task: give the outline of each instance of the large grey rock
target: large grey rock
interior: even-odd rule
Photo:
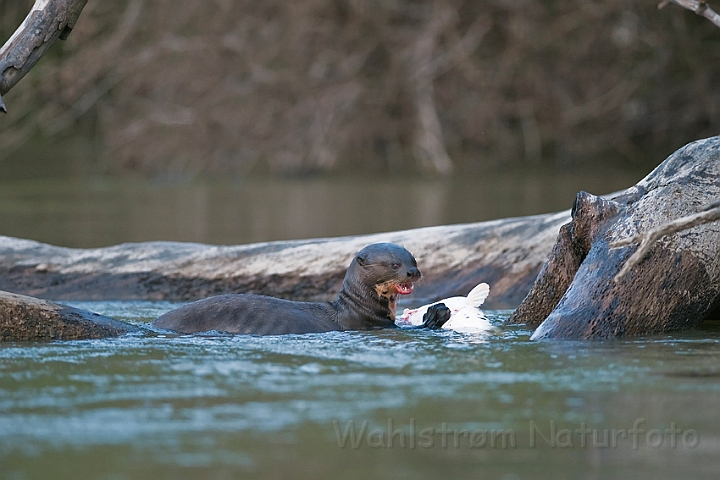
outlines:
[[[70,249],[7,237],[0,237],[0,289],[46,298],[61,299],[122,299],[191,300],[224,293],[258,293],[296,300],[319,301],[332,299],[338,292],[346,270],[354,254],[368,244],[387,241],[403,245],[415,255],[424,276],[411,299],[405,299],[414,304],[458,294],[466,295],[477,283],[485,281],[493,287],[486,305],[496,308],[517,306],[527,293],[554,243],[559,227],[570,219],[569,211],[559,213],[470,224],[433,227],[381,234],[337,238],[263,243],[240,246],[215,246],[185,243],[155,242],[128,244],[96,249]]]
[[[112,337],[131,332],[137,331],[137,327],[106,317],[93,313],[35,298],[0,291],[0,341],[56,340],[70,340]]]
[[[591,339],[650,334],[690,328],[698,325],[716,310],[720,296],[720,221],[700,226],[659,239],[642,262],[616,283],[614,277],[638,245],[610,249],[609,244],[670,221],[696,212],[720,197],[720,136],[687,144],[672,155],[635,186],[609,200],[581,192],[576,199],[571,222],[561,228],[556,244],[529,294],[507,323],[537,326],[532,339],[564,338]]]

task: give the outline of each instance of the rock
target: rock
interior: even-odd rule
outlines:
[[[106,317],[93,313],[35,298],[0,291],[0,340],[5,341],[64,340],[90,339],[110,337],[137,331],[137,327]]]
[[[553,244],[560,226],[570,219],[569,211],[557,213],[469,224],[433,227],[390,233],[338,238],[262,243],[240,246],[215,246],[189,243],[155,242],[127,244],[95,249],[71,249],[0,236],[0,289],[41,297],[57,299],[94,300],[107,299],[192,300],[225,293],[258,293],[294,300],[319,301],[332,299],[338,292],[347,267],[355,253],[370,243],[389,241],[403,245],[414,254],[424,275],[411,298],[405,300],[406,304],[419,305],[450,296],[465,295],[481,281],[491,284],[491,294],[486,303],[487,308],[515,307],[527,293]]]
[[[629,274],[615,282],[614,277],[638,245],[610,249],[610,244],[667,222],[696,212],[720,197],[720,136],[687,144],[668,158],[637,185],[607,200],[582,192],[577,197],[572,213],[572,221],[562,227],[556,243],[529,294],[506,323],[538,326],[531,339],[567,338],[572,339],[598,339],[629,335],[643,335],[692,328],[713,314],[720,300],[720,223],[715,221],[659,239],[646,256]]]

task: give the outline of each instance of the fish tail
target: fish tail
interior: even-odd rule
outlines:
[[[468,304],[472,306],[477,307],[481,306],[485,301],[488,296],[490,291],[490,286],[486,283],[480,283],[470,291],[470,292],[467,296]]]

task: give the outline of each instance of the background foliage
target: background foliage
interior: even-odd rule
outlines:
[[[529,166],[584,168],[594,166],[653,166],[686,142],[720,133],[720,32],[708,21],[673,6],[658,11],[656,0],[435,0],[261,0],[137,0],[106,2],[90,0],[69,40],[56,47],[6,98],[11,114],[0,120],[0,158],[15,155],[37,142],[51,144],[66,136],[83,135],[95,139],[99,154],[90,168],[96,173],[155,175],[161,173],[246,175],[253,172],[296,173],[323,171],[421,172],[429,174],[461,174]],[[23,18],[33,2],[0,0],[1,33],[6,39]]]

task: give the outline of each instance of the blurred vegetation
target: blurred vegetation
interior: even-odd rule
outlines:
[[[291,174],[322,171],[419,172],[427,174],[471,174],[490,170],[548,166],[560,169],[594,167],[652,167],[686,142],[720,133],[720,31],[705,19],[673,6],[658,11],[656,0],[435,0],[261,0],[137,0],[106,2],[90,0],[69,40],[60,44],[5,98],[11,113],[0,120],[0,159],[15,155],[34,144],[52,145],[60,139],[81,134],[93,139],[99,150],[89,170],[100,174],[187,175],[243,175],[262,172]],[[25,16],[33,1],[0,0],[0,33],[6,39]]]

